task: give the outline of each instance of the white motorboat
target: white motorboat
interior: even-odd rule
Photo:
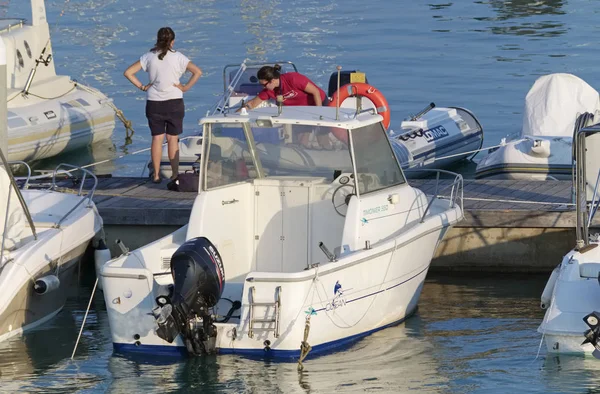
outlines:
[[[29,25],[24,19],[12,18],[0,20],[0,36],[6,46],[7,56],[8,146],[8,159],[14,161],[24,160],[28,161],[41,159],[86,146],[98,141],[110,138],[115,126],[115,116],[111,101],[99,91],[72,80],[67,75],[56,75],[44,0],[31,0],[32,17]]]
[[[432,103],[422,111],[401,122],[399,130],[388,129],[388,134],[403,169],[418,169],[443,168],[474,155],[483,145],[483,130],[477,118],[466,108],[441,108]],[[284,71],[297,71],[296,66],[290,62],[252,63],[244,62],[240,65],[226,65],[223,71],[223,93],[208,114],[225,113],[238,109],[242,103],[251,99],[263,89],[256,76],[258,70],[264,65],[281,64]],[[382,93],[368,84],[364,73],[353,71],[343,71],[340,76],[342,86],[339,107],[360,110],[372,108],[384,114],[384,124],[388,127],[390,108]],[[202,136],[200,131],[197,135],[188,137],[180,141],[180,172],[190,171],[198,161],[202,150]],[[166,145],[163,149],[160,169],[162,177],[171,177],[171,168]],[[337,72],[330,77],[328,95],[333,98],[329,105],[338,106],[336,88]],[[263,106],[276,106],[276,103],[265,101]],[[318,149],[317,138],[312,138],[311,143]],[[332,143],[336,141],[333,135]]]
[[[357,113],[353,108],[313,107],[260,108],[252,111],[208,116],[202,119],[204,141],[200,164],[199,189],[188,224],[170,235],[109,261],[100,270],[114,350],[127,353],[174,354],[234,353],[263,356],[303,358],[312,346],[312,353],[327,352],[403,320],[413,314],[435,249],[451,226],[462,219],[462,176],[455,174],[438,189],[442,195],[427,196],[407,183],[387,136],[381,116],[370,110]],[[349,144],[340,143],[330,150],[314,150],[295,143],[300,133],[345,134]]]
[[[572,179],[572,143],[574,132],[600,119],[600,101],[598,92],[581,79],[571,74],[558,73],[546,75],[538,78],[526,96],[522,129],[519,137],[493,150],[478,163],[476,170],[476,178],[499,179],[528,179],[537,180]]]
[[[598,234],[591,235],[589,228],[598,206],[600,191],[599,184],[600,176],[600,124],[579,130],[576,137],[575,155],[575,185],[577,212],[577,246],[564,256],[561,262],[553,271],[541,297],[541,307],[547,311],[538,330],[543,336],[548,352],[553,353],[593,353],[598,357],[600,353],[599,339],[600,335],[599,313],[600,309],[600,252]]]
[[[20,190],[10,171],[9,164],[3,159],[0,163],[0,253],[0,325],[0,342],[44,323],[57,314],[65,304],[68,286],[76,273],[75,269],[90,242],[102,227],[102,221],[91,199],[97,182],[96,177],[89,171],[65,164],[58,166],[53,175],[51,188],[46,190],[27,188],[28,178],[24,181],[24,187]],[[81,185],[78,194],[56,192],[56,174],[65,170],[82,172]],[[87,193],[82,189],[87,179],[93,181],[94,185]]]

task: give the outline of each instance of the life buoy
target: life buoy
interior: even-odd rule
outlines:
[[[381,92],[373,86],[366,83],[351,83],[341,87],[339,90],[334,93],[331,100],[328,105],[333,106],[337,106],[337,96],[339,92],[339,100],[341,104],[346,98],[360,96],[365,97],[372,101],[376,108],[377,113],[383,117],[383,124],[386,129],[389,127],[391,115],[387,100]]]

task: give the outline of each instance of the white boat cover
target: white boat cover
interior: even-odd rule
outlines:
[[[10,179],[5,168],[0,165],[0,249],[2,244],[2,239],[4,236],[4,246],[5,250],[11,250],[19,246],[20,241],[25,235],[26,231],[25,227],[26,219],[24,212],[13,187],[11,186]],[[9,200],[9,193],[10,195],[10,203]]]
[[[526,96],[521,136],[551,136],[572,137],[577,116],[585,112],[595,114],[595,121],[598,121],[597,117],[600,113],[600,99],[597,91],[581,79],[571,74],[561,73],[555,73],[538,78]]]

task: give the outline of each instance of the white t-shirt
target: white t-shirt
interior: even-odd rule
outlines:
[[[185,73],[187,65],[190,61],[187,57],[179,52],[168,51],[162,61],[158,57],[160,51],[155,52],[149,52],[141,56],[140,61],[142,69],[149,73],[150,82],[152,85],[147,91],[147,99],[151,101],[162,101],[183,98],[183,92],[178,88],[173,85],[180,83],[181,76]]]

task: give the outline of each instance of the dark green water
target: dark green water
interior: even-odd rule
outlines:
[[[515,392],[547,393],[593,393],[600,384],[600,361],[591,358],[549,356],[543,347],[538,355],[540,335],[535,331],[543,316],[539,306],[539,297],[546,280],[546,276],[501,276],[471,277],[430,275],[425,284],[417,314],[400,325],[377,332],[341,352],[307,360],[304,372],[298,373],[296,364],[254,360],[229,355],[181,360],[167,359],[130,359],[112,354],[106,311],[101,294],[94,299],[75,359],[70,358],[93,284],[93,271],[83,275],[80,292],[74,290],[66,308],[53,320],[39,329],[0,346],[0,392],[162,393],[170,392],[299,393],[365,392],[499,393]]]

